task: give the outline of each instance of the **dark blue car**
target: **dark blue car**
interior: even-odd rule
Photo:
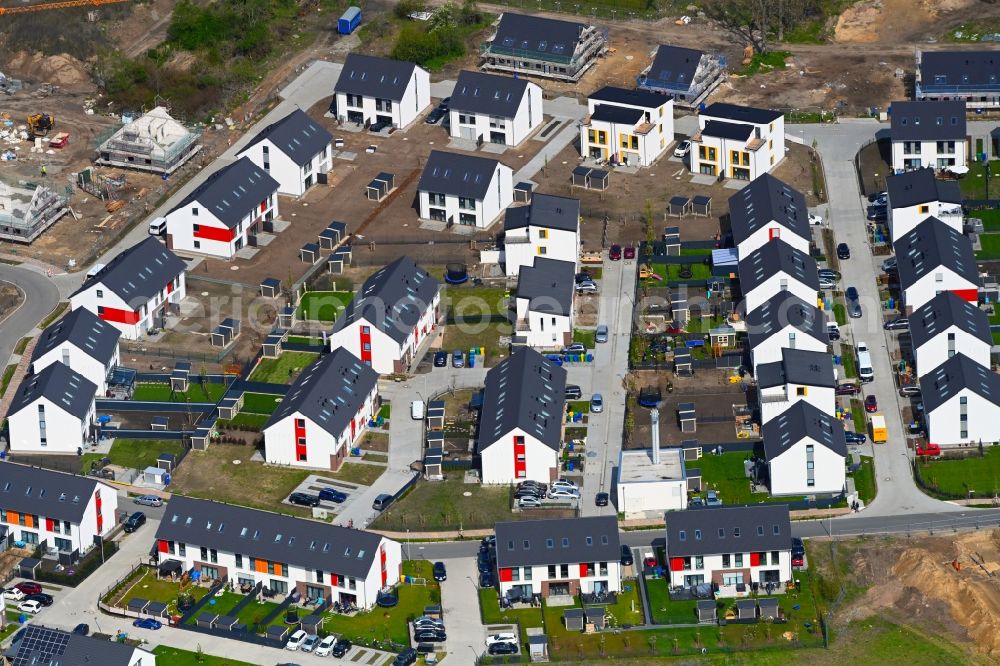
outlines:
[[[865,434],[845,431],[845,438],[848,443],[853,443],[862,444],[866,442],[867,438]]]
[[[161,622],[152,618],[144,618],[142,619],[138,619],[133,622],[133,626],[144,629],[157,630],[163,626]]]
[[[448,362],[448,353],[444,351],[440,351],[435,353],[434,357],[433,362],[434,367],[446,367]]]
[[[347,493],[328,487],[323,487],[318,494],[320,500],[331,501],[338,504],[344,502],[348,497]]]

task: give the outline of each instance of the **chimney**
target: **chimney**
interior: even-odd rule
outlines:
[[[658,465],[660,462],[659,437],[659,410],[654,408],[650,413],[651,422],[652,452],[652,461],[654,465]]]

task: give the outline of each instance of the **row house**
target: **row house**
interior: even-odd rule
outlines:
[[[543,97],[541,87],[524,79],[464,70],[460,72],[449,103],[450,136],[478,142],[510,146],[517,146],[541,126],[543,118]]]
[[[296,109],[276,122],[270,124],[256,135],[237,153],[237,157],[246,157],[277,181],[279,194],[297,197],[302,196],[312,185],[326,181],[328,172],[332,169],[332,135],[300,109]]]
[[[543,257],[535,257],[533,265],[520,267],[514,305],[514,343],[540,348],[553,348],[565,346],[571,342],[575,318],[574,314],[575,262],[565,261]]]
[[[948,291],[971,303],[978,303],[979,278],[977,265],[971,243],[963,234],[935,218],[930,217],[899,238],[894,245],[903,304],[907,315],[918,309],[940,293]]]
[[[547,194],[534,193],[530,205],[507,208],[504,223],[503,252],[500,259],[508,278],[517,277],[522,267],[533,265],[536,256],[559,260],[577,265],[580,246],[580,200]]]
[[[591,94],[588,99],[588,114],[580,126],[580,156],[596,160],[606,160],[613,164],[641,167],[650,166],[661,156],[674,141],[673,98],[641,90],[630,90],[607,86]]]
[[[115,326],[101,319],[85,308],[78,308],[50,325],[39,335],[31,357],[30,373],[35,375],[54,363],[61,363],[95,384],[98,397],[106,394],[110,374],[120,363],[119,339],[122,334]]]
[[[924,168],[893,175],[886,178],[887,198],[887,219],[892,243],[898,240],[928,218],[933,217],[959,233],[963,232],[963,223],[962,194],[956,181],[937,180],[932,169]]]
[[[402,553],[399,543],[372,532],[213,501],[174,495],[169,502],[155,536],[158,561],[161,566],[169,560],[179,562],[183,571],[198,571],[203,580],[228,580],[237,585],[261,585],[282,596],[297,592],[301,600],[322,600],[328,603],[352,604],[364,610],[374,607],[379,592],[395,585],[400,581]]]
[[[691,136],[690,168],[694,173],[732,179],[752,181],[769,172],[784,158],[785,152],[784,116],[781,112],[717,102],[704,109],[698,116],[699,129]]]
[[[966,167],[968,162],[965,103],[959,101],[893,101],[890,106],[890,119],[891,165],[895,173],[925,168],[940,171]]]
[[[973,446],[983,443],[994,443],[998,441],[997,424],[1000,420],[1000,376],[987,366],[981,365],[960,351],[937,367],[921,376],[920,385],[926,420],[928,441],[943,446]]]
[[[987,369],[991,366],[991,351],[993,344],[989,320],[985,312],[973,304],[948,291],[938,294],[922,306],[911,313],[908,318],[912,352],[918,376],[923,376],[959,353]]]
[[[95,421],[95,401],[98,385],[58,361],[45,367],[36,374],[25,376],[17,388],[8,410],[9,448],[10,452],[77,455],[93,436],[93,425]]]
[[[517,76],[532,76],[576,83],[607,49],[608,34],[607,29],[578,22],[514,13],[505,11],[498,20],[495,34],[481,46],[482,70],[512,73]]]
[[[781,239],[802,253],[809,254],[812,236],[807,205],[803,194],[769,173],[754,180],[740,191],[729,198],[731,233],[740,258],[746,257],[769,241]]]
[[[915,100],[949,100],[963,102],[969,110],[1000,107],[1000,61],[995,50],[955,51],[926,51],[916,49]]]
[[[802,300],[788,289],[778,292],[746,315],[745,321],[752,362],[755,371],[760,365],[781,360],[783,349],[793,349],[821,352],[828,351],[829,339],[823,314],[813,303]]]
[[[351,53],[347,57],[335,86],[331,111],[341,122],[348,122],[363,126],[382,124],[399,129],[407,127],[429,108],[431,103],[429,72],[416,64],[382,57]]]
[[[462,154],[433,150],[427,160],[418,183],[418,209],[420,218],[444,223],[448,226],[459,225],[484,229],[490,226],[513,201],[513,170],[498,160]]]
[[[819,289],[819,281],[816,261],[806,253],[779,239],[765,244],[739,261],[738,268],[739,281],[744,300],[745,313],[751,313],[777,294],[786,291],[806,303],[815,303]]]
[[[826,351],[819,352],[785,348],[781,352],[781,360],[757,366],[756,381],[762,427],[799,402],[809,403],[823,413],[830,415],[835,413],[835,390],[837,383],[831,354]]]
[[[842,422],[832,414],[822,411],[809,402],[800,401],[766,423],[762,429],[764,456],[768,471],[770,493],[774,496],[797,496],[822,494],[837,495],[845,490],[847,446]]]

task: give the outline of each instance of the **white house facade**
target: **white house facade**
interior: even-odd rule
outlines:
[[[816,303],[819,287],[816,260],[780,239],[765,244],[741,260],[738,265],[741,292],[743,292],[745,313],[750,313],[763,305],[775,295],[782,292],[788,292],[805,303]]]
[[[923,221],[894,243],[900,285],[906,315],[918,309],[940,293],[948,291],[971,303],[978,303],[979,275],[971,242],[961,233],[932,217]]]
[[[808,211],[804,195],[770,174],[766,174],[753,181],[729,199],[731,231],[740,258],[745,258],[769,241],[780,239],[805,254],[809,254],[812,232],[808,217]]]
[[[419,215],[421,219],[443,222],[448,226],[456,225],[476,227],[482,229],[489,227],[513,201],[513,173],[510,167],[496,160],[462,154],[433,150],[428,158],[418,185]]]
[[[95,401],[97,385],[60,362],[56,362],[46,367],[36,374],[25,376],[15,393],[7,414],[9,430],[9,448],[10,452],[33,453],[76,454],[91,437],[91,428],[95,418]]]
[[[698,115],[699,130],[691,137],[690,167],[692,172],[699,174],[751,181],[769,172],[785,157],[785,140],[784,117],[781,112],[722,103],[713,103]]]
[[[674,141],[673,97],[640,90],[630,90],[606,86],[590,95],[588,99],[588,114],[580,126],[581,157],[599,160],[606,160],[614,164],[643,167],[652,165]]]
[[[531,266],[522,266],[519,273],[515,302],[514,342],[538,348],[562,347],[571,341],[574,321],[575,262],[562,261],[545,257],[536,257]]]
[[[349,53],[334,89],[334,99],[331,110],[341,122],[348,122],[366,126],[377,123],[384,123],[396,128],[405,128],[417,119],[431,104],[429,72],[415,64],[381,57]]]
[[[920,387],[926,413],[928,441],[943,446],[975,445],[1000,441],[1000,377],[987,366],[982,366],[960,352],[920,378]]]
[[[977,364],[987,368],[991,367],[992,338],[989,321],[984,311],[950,292],[942,292],[908,316],[909,329],[917,375],[922,376],[935,369],[957,354],[962,354]]]
[[[107,389],[108,378],[112,370],[121,363],[118,342],[122,333],[111,324],[102,320],[85,308],[78,308],[49,326],[39,336],[31,357],[31,373],[36,374],[48,366],[58,362],[63,364],[97,385],[97,396],[103,396]]]
[[[845,490],[847,449],[843,424],[831,414],[823,412],[808,402],[800,401],[766,423],[762,429],[765,458],[769,473],[769,487],[772,496],[795,496],[819,494],[838,494]]]
[[[968,162],[965,103],[958,101],[893,101],[890,106],[890,116],[891,164],[894,171],[900,172],[924,168],[940,171],[966,167]]]
[[[545,194],[535,193],[529,206],[509,207],[505,212],[502,262],[508,278],[518,276],[522,267],[533,265],[536,257],[543,257],[578,264],[580,243],[580,200]]]
[[[301,110],[296,109],[283,118],[269,125],[251,139],[236,156],[241,157],[246,156],[257,166],[262,169],[278,182],[278,190],[280,194],[296,197],[303,195],[312,185],[325,180],[332,166],[332,135]]]
[[[757,366],[757,383],[760,414],[760,423],[764,426],[800,401],[810,404],[824,414],[834,414],[836,380],[833,369],[832,358],[829,353],[784,348],[781,361]]]
[[[892,243],[914,229],[917,225],[930,217],[934,217],[960,234],[963,230],[963,220],[962,197],[957,181],[945,181],[936,179],[932,169],[918,169],[886,177],[887,195],[888,223]]]
[[[745,321],[748,334],[748,342],[755,371],[760,365],[780,361],[784,349],[824,352],[828,351],[829,339],[823,314],[814,304],[801,300],[789,291],[778,291],[775,295],[747,314]]]
[[[452,137],[507,146],[517,146],[541,126],[543,118],[543,97],[541,87],[524,79],[462,70],[449,101],[449,132]]]

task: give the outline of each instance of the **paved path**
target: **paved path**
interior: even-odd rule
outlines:
[[[447,637],[446,648],[449,654],[442,663],[450,665],[474,664],[477,656],[485,652],[485,626],[481,623],[478,599],[478,570],[476,557],[462,557],[444,560],[449,578],[441,584],[442,600]],[[478,550],[478,542],[474,543]]]
[[[54,283],[45,275],[44,271],[26,264],[22,266],[12,266],[0,263],[0,280],[12,283],[20,289],[24,296],[24,302],[0,324],[0,359],[5,360],[10,357],[16,344],[20,339],[34,330],[39,322],[47,316],[58,304],[60,297],[59,291]]]

